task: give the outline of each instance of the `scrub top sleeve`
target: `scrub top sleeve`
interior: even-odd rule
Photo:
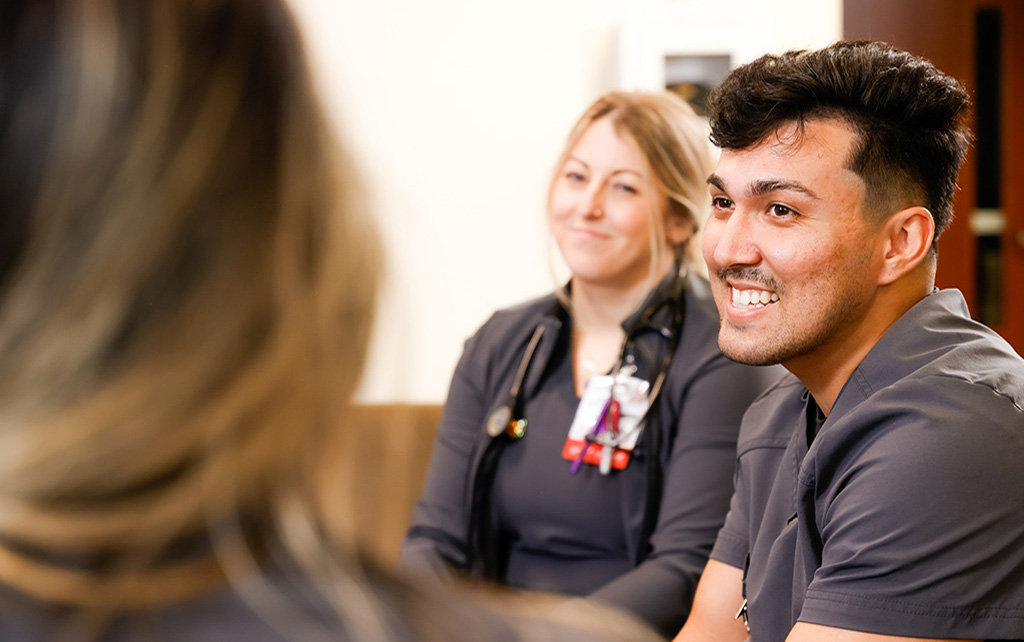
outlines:
[[[736,568],[744,568],[750,548],[749,529],[750,520],[749,515],[750,508],[747,500],[746,483],[742,458],[737,463],[736,473],[734,477],[734,491],[724,525],[718,532],[710,558]]]
[[[738,431],[744,411],[774,378],[771,373],[735,363],[720,355],[708,361],[690,380],[674,403],[681,403],[672,450],[666,469],[658,520],[651,538],[652,553],[635,569],[592,594],[594,598],[616,604],[635,613],[670,637],[678,632],[689,613],[695,588],[727,512],[732,494]]]
[[[765,459],[768,449],[760,448],[746,449],[742,434],[737,449],[735,472],[733,478],[733,492],[724,524],[718,532],[710,558],[737,568],[744,568],[751,546],[752,529],[751,514],[753,507],[752,496],[756,489],[765,487],[774,476],[777,457]],[[784,441],[772,451],[779,454],[785,449]]]
[[[412,524],[403,543],[400,565],[403,569],[428,575],[447,576],[454,569],[464,570],[466,565],[466,540],[468,521],[465,499],[467,490],[466,486],[473,447],[484,427],[487,402],[483,388],[487,365],[482,344],[486,325],[467,342],[454,374],[436,434],[423,492],[413,511]]]

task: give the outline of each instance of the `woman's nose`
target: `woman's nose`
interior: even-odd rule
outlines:
[[[597,219],[604,216],[604,192],[600,185],[595,184],[591,184],[581,193],[580,198],[577,204],[577,211],[586,218],[593,219]]]

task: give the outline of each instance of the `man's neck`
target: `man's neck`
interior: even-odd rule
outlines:
[[[835,338],[811,353],[800,356],[783,363],[784,367],[800,379],[813,397],[824,414],[828,416],[843,387],[863,360],[881,338],[896,321],[932,291],[933,287],[930,281],[927,286],[894,288],[881,291],[867,311],[862,322],[854,331]]]

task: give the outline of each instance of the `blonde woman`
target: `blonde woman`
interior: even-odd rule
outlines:
[[[318,106],[293,20],[281,0],[8,0],[0,10],[0,408],[0,638],[6,642],[46,640],[512,640],[547,635],[553,639],[593,639],[594,630],[576,634],[572,613],[512,619],[461,595],[420,591],[360,561],[351,499],[358,495],[355,485],[335,487],[329,521],[319,509],[317,458],[328,426],[343,444],[349,435],[340,413],[362,368],[379,263],[374,236],[354,195],[350,169],[336,148]],[[646,630],[612,619],[616,638],[645,640]],[[346,472],[344,458],[323,467]]]
[[[428,574],[468,573],[514,587],[595,598],[631,612],[669,636],[686,619],[695,586],[729,505],[738,426],[744,409],[776,374],[730,362],[717,349],[718,314],[691,250],[708,201],[705,181],[713,165],[705,128],[686,103],[672,94],[612,93],[601,97],[585,112],[571,132],[548,192],[548,217],[552,237],[572,275],[565,287],[550,295],[497,313],[469,341],[454,376],[437,436],[427,484],[403,548],[404,565]]]

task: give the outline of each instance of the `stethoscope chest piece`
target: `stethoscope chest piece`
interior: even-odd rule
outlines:
[[[508,404],[503,404],[494,410],[490,415],[486,424],[486,431],[492,438],[504,433],[509,426],[512,414],[512,407]]]
[[[512,405],[507,403],[494,410],[489,417],[486,424],[486,432],[493,438],[505,433],[512,439],[517,439],[522,438],[525,434],[527,423],[526,419],[512,420]]]

